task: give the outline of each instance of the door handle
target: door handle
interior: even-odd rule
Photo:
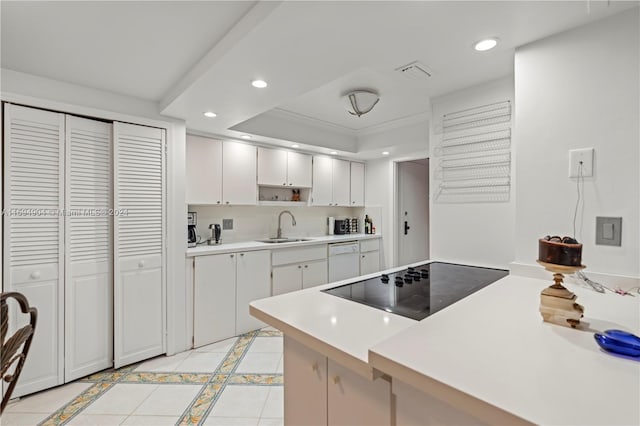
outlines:
[[[404,221],[404,235],[407,235],[408,233],[409,228],[410,230],[410,226],[408,225],[408,221]]]

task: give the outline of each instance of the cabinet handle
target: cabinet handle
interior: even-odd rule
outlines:
[[[308,268],[308,265],[304,265],[304,268]]]
[[[365,255],[362,255],[362,258],[365,258]]]
[[[217,203],[218,204],[220,204],[222,202],[218,200]]]
[[[138,267],[140,268],[144,267],[145,263],[144,261],[139,261],[138,263]]]
[[[35,271],[31,273],[30,276],[32,279],[36,279],[40,278],[41,275],[39,271]]]
[[[355,204],[355,201],[352,201],[352,204]]]
[[[244,253],[240,253],[240,256],[243,257],[244,255]]]
[[[283,183],[283,187],[284,186],[288,185],[285,183],[287,182]]]
[[[232,258],[235,256],[232,254],[229,256]]]
[[[338,384],[340,381],[340,377],[338,376],[334,376],[333,378],[333,382],[334,384]]]
[[[289,186],[292,186],[292,183],[289,183]]]
[[[227,201],[224,203],[228,205],[229,203],[229,201]]]
[[[300,265],[298,265],[298,269],[301,269],[302,266]]]
[[[316,371],[318,371],[318,363],[316,362],[312,364],[311,369],[311,370],[315,372]]]

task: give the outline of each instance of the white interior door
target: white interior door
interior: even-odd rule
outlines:
[[[165,311],[166,289],[164,265],[164,153],[165,131],[161,129],[115,122],[114,127],[114,272],[114,364],[116,368],[164,353],[166,322]]]
[[[397,226],[398,240],[398,265],[403,265],[420,261],[429,258],[429,166],[428,159],[403,162],[398,163],[398,221]]]
[[[4,206],[3,265],[3,291],[16,291],[25,295],[31,306],[38,308],[38,320],[30,351],[13,395],[17,397],[61,384],[63,380],[64,339],[63,334],[63,250],[63,216],[58,213],[64,208],[64,114],[6,104],[4,114]],[[26,323],[26,317],[11,309],[9,334]]]
[[[113,327],[112,218],[108,211],[112,206],[112,183],[111,178],[112,124],[73,116],[66,116],[66,191],[65,204],[67,212],[65,225],[67,246],[65,262],[65,383],[113,365]]]

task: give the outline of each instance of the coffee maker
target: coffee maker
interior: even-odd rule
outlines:
[[[196,230],[197,220],[197,214],[194,212],[188,212],[187,216],[188,224],[188,230],[187,235],[188,243],[188,247],[196,247],[197,243],[197,234]]]

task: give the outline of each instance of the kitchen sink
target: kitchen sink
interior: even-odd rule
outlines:
[[[285,243],[296,242],[311,241],[310,239],[296,238],[270,238],[268,239],[257,240],[255,241],[266,243]]]

